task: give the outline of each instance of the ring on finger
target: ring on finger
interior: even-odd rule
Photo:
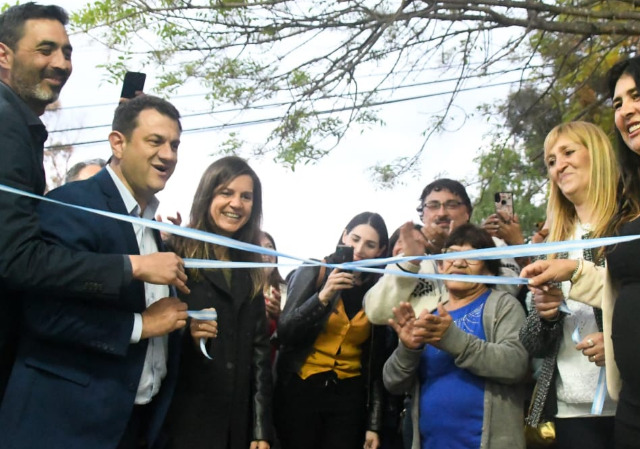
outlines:
[[[596,346],[595,345],[595,344],[592,339],[588,339],[587,342],[587,343],[589,346],[590,347]]]
[[[596,361],[596,357],[595,355],[591,355],[590,357],[589,355],[589,361],[594,362]]]

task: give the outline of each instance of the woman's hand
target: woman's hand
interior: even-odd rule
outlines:
[[[605,366],[605,357],[603,333],[601,331],[587,335],[576,347],[577,350],[582,350],[583,355],[587,357],[590,362],[594,363],[598,366]]]
[[[373,431],[367,430],[365,436],[365,438],[364,449],[378,449],[380,446],[380,441],[378,433],[377,433]]]
[[[543,319],[550,321],[557,319],[559,312],[559,308],[564,299],[561,289],[554,287],[548,287],[545,289],[531,288],[534,303],[539,316]]]
[[[190,328],[191,335],[197,344],[200,338],[216,338],[218,334],[217,321],[213,320],[208,321],[193,319],[191,319]],[[214,307],[203,310],[215,311]]]
[[[578,264],[578,260],[564,259],[553,259],[549,260],[539,260],[525,267],[520,273],[520,277],[529,278],[529,286],[547,288],[543,285],[551,282],[558,282],[570,280],[572,275]]]
[[[265,293],[265,306],[267,318],[274,320],[278,320],[281,312],[281,295],[280,290],[272,286],[268,286],[268,292],[271,294],[267,295]]]
[[[443,304],[439,303],[437,307],[438,309],[438,315],[435,315],[424,310],[414,324],[414,338],[417,338],[426,343],[438,347],[443,335],[448,329],[453,321],[447,310],[445,309]]]
[[[270,445],[267,441],[261,440],[256,440],[251,442],[250,447],[249,449],[270,449]]]
[[[410,303],[406,302],[401,302],[398,306],[392,309],[395,319],[390,319],[389,324],[397,333],[400,341],[402,342],[404,346],[410,349],[421,349],[425,343],[419,340],[414,340],[414,324],[416,320],[415,313]]]
[[[428,243],[424,236],[420,232],[416,230],[412,222],[406,222],[401,226],[398,241],[398,245],[405,256],[423,256],[426,252],[426,248]],[[419,260],[415,261],[411,261],[412,263],[419,264]]]
[[[335,267],[330,274],[325,284],[319,294],[319,301],[326,307],[334,294],[338,291],[352,288],[354,285],[354,278],[353,273],[342,271],[336,268]]]
[[[503,240],[509,245],[516,245],[523,244],[524,242],[518,216],[516,214],[511,220],[507,215],[502,212],[490,215],[481,226],[490,234]]]

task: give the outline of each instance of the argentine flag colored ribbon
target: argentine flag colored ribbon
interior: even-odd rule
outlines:
[[[599,370],[598,378],[595,392],[591,410],[591,415],[601,415],[602,413],[607,391],[606,380],[606,370],[603,365]],[[571,336],[572,340],[576,345],[580,343],[582,339],[580,333],[579,328],[576,327],[574,331]]]
[[[351,262],[340,264],[329,264],[314,260],[291,255],[282,252],[243,242],[223,236],[185,227],[85,207],[62,202],[0,184],[0,191],[27,197],[138,225],[180,236],[245,251],[299,261],[295,266],[323,265],[329,268],[334,268],[430,279],[449,280],[461,280],[499,284],[527,284],[529,279],[488,276],[480,276],[415,273],[398,270],[390,270],[375,268],[383,265],[412,260],[441,260],[465,258],[481,260],[532,256],[612,245],[629,241],[640,239],[639,235],[586,239],[548,243],[518,245],[422,256],[400,256]],[[185,259],[185,268],[248,268],[278,266],[290,266],[293,264],[271,264],[267,263],[220,261]]]
[[[248,243],[243,242],[219,235],[198,230],[161,222],[105,211],[62,202],[46,197],[34,194],[0,184],[0,190],[5,192],[27,197],[78,210],[99,215],[133,224],[144,226],[156,230],[197,240],[240,250],[279,257],[287,258],[309,263],[314,263],[309,260],[288,255],[271,249]]]
[[[187,312],[188,316],[194,319],[205,321],[213,321],[217,320],[217,312],[214,310],[188,310]],[[207,359],[212,360],[212,357],[208,353],[206,349],[206,338],[199,338],[199,345],[201,352]]]

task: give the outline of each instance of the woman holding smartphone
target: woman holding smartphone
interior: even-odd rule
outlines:
[[[176,391],[167,419],[167,427],[170,439],[169,447],[175,449],[269,449],[271,438],[271,373],[269,357],[270,351],[263,293],[264,273],[262,269],[214,269],[190,270],[189,279],[190,294],[180,296],[191,310],[216,309],[218,323],[191,319],[189,332],[185,332]],[[260,179],[243,159],[236,157],[225,157],[211,164],[202,176],[191,207],[190,227],[258,245],[261,237],[262,200]],[[261,261],[260,255],[185,238],[174,238],[172,242],[175,251],[186,258],[207,259],[223,261]],[[199,343],[202,338],[206,340],[205,348],[211,359],[202,354]]]
[[[379,346],[384,344],[384,327],[371,325],[362,308],[364,293],[375,283],[377,276],[371,274],[325,269],[318,267],[300,267],[289,282],[287,302],[279,320],[278,332],[281,345],[277,366],[278,379],[276,389],[276,427],[283,449],[362,449],[377,449],[380,444],[378,434],[381,424],[382,362],[377,356],[382,353]],[[346,225],[338,244],[353,247],[353,260],[375,259],[383,255],[388,244],[387,228],[381,216],[368,211],[357,215]],[[326,258],[327,263],[339,263],[343,261],[338,254],[334,253]]]

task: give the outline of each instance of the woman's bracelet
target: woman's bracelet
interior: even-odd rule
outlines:
[[[570,278],[570,282],[573,284],[574,283],[578,280],[581,274],[583,266],[583,259],[577,259],[577,265],[572,274]]]

